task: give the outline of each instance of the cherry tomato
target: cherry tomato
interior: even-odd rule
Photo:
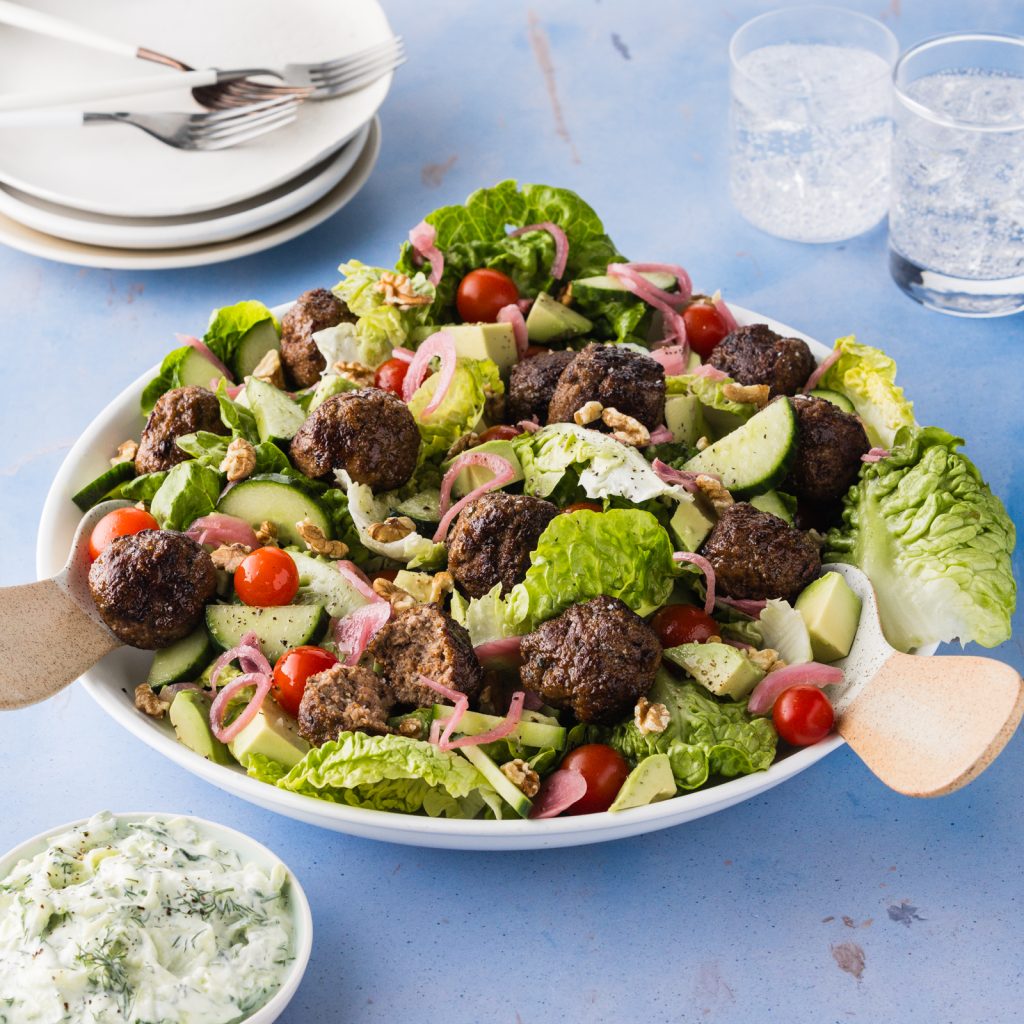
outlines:
[[[94,527],[89,540],[90,559],[95,560],[106,547],[117,537],[131,535],[147,530],[159,530],[159,524],[151,514],[143,510],[132,507],[124,507],[112,511],[103,517]]]
[[[564,812],[570,815],[594,813],[607,810],[614,800],[629,773],[628,763],[615,749],[605,744],[593,743],[576,748],[564,758],[561,768],[579,771],[587,785],[587,790],[583,797]]]
[[[828,697],[817,687],[809,685],[795,685],[783,691],[776,699],[773,710],[773,723],[780,736],[787,742],[795,746],[806,746],[816,744],[831,732],[834,722],[834,710]]]
[[[515,426],[503,425],[496,425],[488,428],[479,435],[479,442],[480,444],[495,440],[509,440],[519,436],[521,432]]]
[[[409,363],[398,358],[391,358],[384,362],[376,371],[374,378],[374,383],[377,388],[390,392],[401,398],[404,380],[408,369]]]
[[[587,510],[595,512],[603,512],[603,507],[599,502],[585,501],[579,501],[566,506],[562,511],[566,513],[571,513],[579,511]]]
[[[536,345],[529,345],[526,350],[522,358],[524,360],[531,359],[544,354],[553,350],[544,346]]]
[[[725,319],[710,302],[696,301],[686,308],[683,315],[688,343],[702,358],[706,359],[717,345],[729,332]]]
[[[688,643],[704,643],[712,636],[720,634],[721,627],[703,609],[688,604],[667,605],[657,612],[651,621],[651,625],[663,647],[669,648]]]
[[[236,593],[244,603],[251,606],[264,607],[286,605],[294,598],[299,586],[299,573],[292,558],[287,552],[275,547],[263,547],[255,550],[245,558],[235,571],[234,580]]]
[[[519,297],[518,289],[513,280],[502,272],[487,267],[471,271],[461,281],[457,291],[456,304],[460,316],[464,322],[495,322],[499,311],[505,306],[516,302]]]
[[[285,651],[274,665],[272,693],[278,704],[287,712],[293,716],[297,716],[301,700],[309,677],[325,670],[338,663],[338,659],[328,651],[316,646],[301,646]]]

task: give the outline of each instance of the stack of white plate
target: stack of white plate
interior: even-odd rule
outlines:
[[[115,124],[75,128],[5,128],[0,131],[0,244],[65,263],[104,268],[155,269],[203,265],[254,253],[294,238],[325,220],[352,199],[366,181],[379,155],[381,135],[376,112],[388,92],[391,74],[356,94],[302,105],[296,122],[244,145],[216,152],[180,151],[163,144],[136,129]],[[376,0],[216,0],[175,0],[175,4],[142,4],[120,0],[92,0],[86,7],[72,0],[32,0],[33,5],[83,23],[110,36],[171,55],[196,67],[281,67],[287,63],[329,60],[389,38],[393,34]],[[46,92],[67,85],[110,81],[149,73],[174,77],[169,69],[101,53],[0,25],[0,93]],[[89,110],[200,110],[188,91],[178,88],[164,93],[81,104]]]

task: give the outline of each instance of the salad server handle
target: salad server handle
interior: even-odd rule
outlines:
[[[916,797],[941,796],[963,787],[988,766],[1009,740],[1024,715],[1024,683],[1015,668],[993,659],[973,656],[920,657],[893,651],[838,718],[837,730],[875,775],[897,792]]]
[[[67,584],[59,577],[0,589],[0,711],[21,708],[49,698],[73,682],[97,661],[121,645],[116,637],[84,610],[67,589]]]

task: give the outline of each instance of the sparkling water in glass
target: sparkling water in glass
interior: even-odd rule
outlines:
[[[767,13],[743,25],[731,40],[731,140],[730,185],[733,205],[749,222],[771,234],[796,241],[829,242],[854,237],[882,220],[888,208],[892,96],[891,72],[899,47],[888,28],[866,16],[839,8],[808,6]]]
[[[890,266],[899,287],[923,304],[946,312],[969,316],[998,316],[1024,310],[1024,38],[975,34],[940,37],[910,49],[896,65],[896,131],[893,148],[893,190],[890,214]]]

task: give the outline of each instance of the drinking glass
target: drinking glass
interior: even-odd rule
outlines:
[[[885,216],[888,204],[892,93],[891,71],[899,51],[896,39],[884,25],[868,16],[839,8],[811,5],[770,12],[745,23],[730,42],[731,128],[730,190],[734,206],[753,225],[771,234],[800,242],[831,242],[853,237],[871,228]]]
[[[927,306],[949,313],[967,316],[1000,316],[1024,310],[1024,37],[974,33],[948,35],[925,41],[906,52],[895,66],[895,133],[893,147],[893,189],[890,213],[890,267],[894,279],[906,293]]]

